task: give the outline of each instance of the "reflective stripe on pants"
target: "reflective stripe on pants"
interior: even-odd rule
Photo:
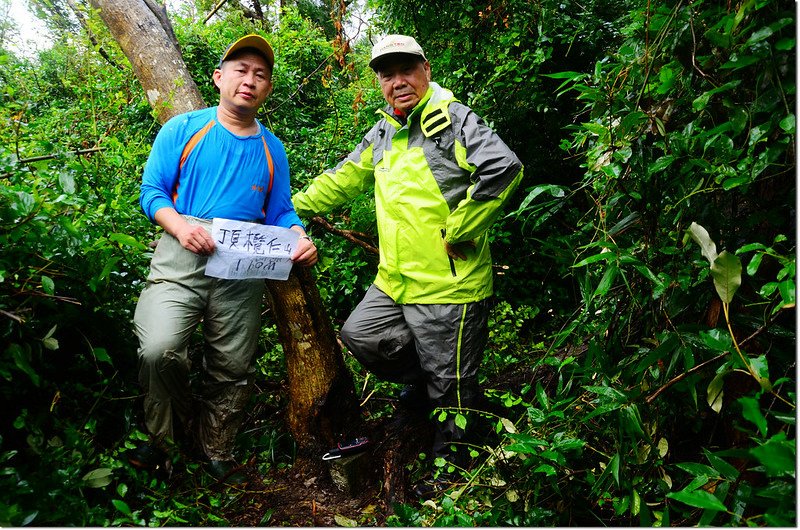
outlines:
[[[488,337],[489,300],[461,304],[397,304],[373,284],[347,320],[341,330],[342,341],[363,366],[383,380],[405,384],[425,384],[432,406],[460,409],[473,407],[479,395],[477,372]],[[461,441],[465,432],[455,425],[453,414],[449,414],[445,422],[434,421],[436,432],[433,455],[448,458],[450,454],[449,443]]]

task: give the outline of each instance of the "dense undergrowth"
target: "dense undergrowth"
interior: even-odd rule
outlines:
[[[792,1],[542,2],[485,0],[461,2],[374,1],[376,30],[413,32],[425,45],[436,79],[492,123],[527,165],[524,187],[492,234],[497,266],[496,301],[482,377],[496,435],[491,443],[476,444],[461,487],[432,503],[395,506],[387,525],[788,526],[796,525],[795,194],[795,15]],[[195,464],[189,464],[180,488],[132,469],[122,455],[140,437],[135,345],[130,322],[156,232],[137,208],[138,178],[158,126],[124,58],[94,17],[87,18],[98,46],[91,46],[85,32],[50,15],[59,36],[52,48],[31,59],[16,55],[0,40],[0,245],[0,397],[0,526],[225,525],[224,510],[239,498],[213,490]],[[291,10],[266,25],[279,57],[275,90],[262,117],[286,144],[297,186],[342,158],[372,124],[381,96],[364,63],[370,47],[362,43],[346,54],[334,42],[335,32]],[[374,275],[375,257],[313,226],[323,254],[316,280],[336,326],[355,304]],[[226,42],[255,27],[228,5],[220,20],[203,26],[187,11],[173,18],[185,58],[209,104],[216,99],[208,75]],[[259,366],[263,377],[251,413],[255,417],[285,406],[281,348],[267,314]],[[256,454],[261,472],[293,463],[294,445],[279,423],[267,418],[239,437],[242,453]],[[337,227],[370,233],[374,222],[369,196],[331,217]],[[358,389],[384,396],[393,388],[366,376],[349,358]]]

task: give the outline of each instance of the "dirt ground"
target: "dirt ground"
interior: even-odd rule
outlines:
[[[224,517],[234,526],[312,527],[351,526],[385,526],[386,518],[393,513],[392,505],[396,502],[418,503],[411,490],[411,479],[406,468],[432,441],[432,426],[423,415],[398,411],[394,416],[365,427],[364,433],[370,440],[369,447],[344,468],[341,462],[323,462],[321,454],[300,456],[290,467],[272,469],[268,475],[260,477],[252,465],[244,469],[251,479],[238,501]],[[339,470],[346,469],[354,476],[349,483],[353,485],[351,490],[335,485],[330,468],[339,464]]]
[[[332,481],[326,463],[304,459],[296,462],[292,467],[283,469],[264,479],[250,484],[245,494],[237,505],[243,508],[226,516],[233,526],[244,526],[329,527],[336,526],[382,526],[387,516],[381,496],[379,483],[368,485],[353,495],[339,490]]]

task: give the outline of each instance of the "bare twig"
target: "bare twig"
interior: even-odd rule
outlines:
[[[690,375],[723,358],[729,355],[728,351],[705,361],[683,373],[675,377],[666,383],[645,399],[646,404],[652,403],[660,394],[675,384],[681,381]]]
[[[18,291],[16,294],[31,296],[36,296],[45,298],[49,298],[63,302],[70,303],[76,305],[82,305],[79,300],[71,297],[60,296],[56,295],[52,295],[37,291]]]
[[[312,71],[307,75],[303,79],[292,94],[274,107],[269,109],[266,113],[271,114],[275,112],[285,104],[291,101],[303,88],[307,84],[309,79],[326,65],[329,60],[335,56],[335,52],[330,54]]]
[[[4,310],[0,309],[0,314],[1,314],[21,324],[25,321],[22,318],[15,314],[8,312]]]

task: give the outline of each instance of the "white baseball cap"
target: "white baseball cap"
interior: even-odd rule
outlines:
[[[371,58],[369,65],[373,70],[377,70],[376,67],[379,61],[388,56],[397,54],[400,55],[410,55],[420,57],[423,61],[427,60],[421,47],[414,38],[406,35],[391,34],[386,36],[373,46]]]

